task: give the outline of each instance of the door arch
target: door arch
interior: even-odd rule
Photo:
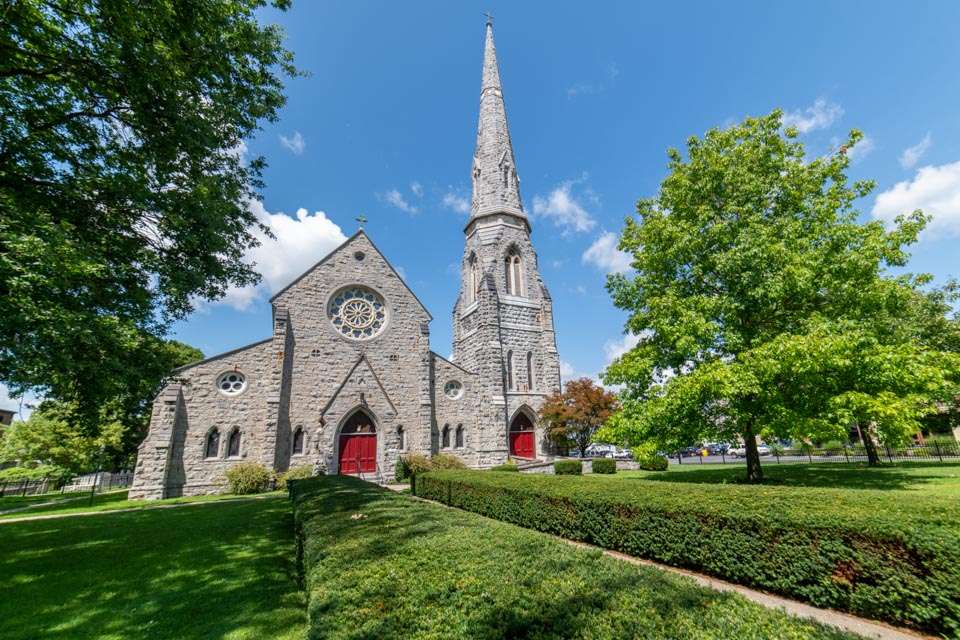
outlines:
[[[377,433],[374,419],[365,411],[361,409],[351,415],[343,425],[340,431],[338,445],[338,473],[348,475],[354,475],[376,471],[377,457]]]
[[[523,411],[519,411],[515,416],[510,425],[509,434],[509,450],[512,457],[531,459],[535,458],[535,434],[533,422]]]

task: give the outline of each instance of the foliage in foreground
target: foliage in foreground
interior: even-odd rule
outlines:
[[[508,462],[503,464],[497,465],[490,468],[489,471],[498,472],[519,472],[519,467],[516,463],[512,462]]]
[[[266,121],[274,120],[285,101],[282,77],[296,74],[279,26],[261,23],[264,4],[284,11],[290,0],[196,0],[186,3],[152,0],[128,2],[26,0],[3,4],[0,67],[0,313],[0,379],[16,394],[29,389],[75,408],[74,422],[95,433],[102,407],[118,397],[139,396],[142,386],[154,387],[167,372],[158,349],[170,323],[187,315],[197,300],[220,298],[230,287],[255,283],[260,276],[242,256],[270,233],[253,203],[262,185],[263,158],[246,158],[244,142]]]
[[[847,183],[848,152],[863,136],[855,130],[836,152],[810,160],[795,129],[783,129],[780,111],[687,140],[686,154],[671,148],[669,171],[655,197],[638,201],[636,217],[628,219],[618,247],[631,255],[633,272],[609,276],[608,287],[616,306],[628,312],[627,331],[642,338],[636,346],[612,364],[604,374],[606,384],[624,384],[623,409],[597,437],[631,446],[651,441],[664,451],[700,441],[745,441],[748,479],[763,479],[754,437],[766,433],[793,440],[844,438],[852,421],[860,424],[869,448],[876,438],[895,446],[920,429],[922,418],[957,393],[960,382],[960,323],[949,317],[956,287],[929,291],[930,276],[890,276],[886,269],[907,264],[907,250],[927,221],[921,211],[906,212],[889,231],[878,221],[860,224],[855,204],[873,189],[872,182]]]
[[[5,577],[0,583],[0,616],[3,640],[35,640],[46,637],[61,640],[208,640],[215,637],[236,640],[302,640],[305,635],[305,603],[297,587],[289,501],[279,494],[276,498],[181,508],[152,508],[178,501],[139,502],[151,506],[140,511],[3,524],[0,548]]]
[[[252,462],[240,462],[227,469],[225,473],[229,493],[236,495],[243,495],[267,492],[274,477],[272,471],[260,463]]]
[[[526,527],[677,566],[699,570],[736,582],[780,593],[820,606],[845,610],[868,617],[945,634],[960,633],[960,533],[956,525],[960,509],[949,501],[925,500],[911,496],[904,512],[894,514],[884,492],[801,489],[762,489],[748,486],[726,487],[603,477],[517,476],[466,471],[429,473],[418,478],[415,495]]]
[[[337,640],[364,638],[456,639],[569,638],[607,640],[626,638],[783,638],[850,638],[843,634],[754,605],[736,595],[704,589],[687,580],[646,567],[635,567],[588,550],[576,549],[541,534],[473,515],[415,501],[352,478],[324,476],[294,483],[292,496],[309,600],[308,610],[310,637]],[[512,477],[516,474],[484,474]]]

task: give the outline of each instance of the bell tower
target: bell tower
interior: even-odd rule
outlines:
[[[470,218],[465,228],[465,247],[461,267],[461,291],[453,310],[454,360],[458,365],[479,375],[483,394],[480,462],[498,463],[506,457],[541,457],[551,452],[535,415],[546,396],[560,389],[560,369],[553,322],[552,301],[538,269],[537,256],[531,241],[532,229],[521,200],[520,185],[507,119],[493,35],[492,19],[488,16],[485,29],[485,45],[476,146],[472,166],[472,198]],[[532,425],[534,433],[523,435]]]

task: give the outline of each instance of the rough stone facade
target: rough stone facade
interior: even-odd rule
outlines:
[[[140,446],[131,497],[152,499],[221,491],[226,469],[240,461],[256,461],[280,473],[291,466],[308,465],[323,473],[338,473],[346,463],[340,448],[349,436],[340,431],[359,411],[375,429],[375,465],[361,475],[382,482],[392,478],[398,458],[405,453],[453,453],[472,466],[483,467],[501,463],[510,455],[510,428],[521,413],[535,426],[535,457],[549,457],[550,449],[537,422],[537,411],[546,395],[560,389],[560,370],[553,325],[552,301],[541,278],[530,237],[531,228],[523,209],[493,43],[492,26],[487,24],[477,148],[473,164],[473,208],[465,232],[461,292],[453,311],[454,341],[452,363],[432,352],[428,341],[431,315],[362,230],[273,297],[273,331],[269,339],[176,370],[155,400],[149,433]],[[301,448],[294,446],[297,433],[302,433]]]

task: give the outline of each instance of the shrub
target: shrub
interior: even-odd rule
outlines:
[[[558,460],[554,462],[554,473],[557,475],[582,475],[582,462],[579,460]]]
[[[616,461],[610,458],[596,458],[592,460],[592,472],[596,474],[615,474],[617,470]]]
[[[519,467],[516,463],[508,462],[503,464],[494,466],[489,469],[489,471],[502,472],[519,472]]]
[[[405,468],[407,478],[432,470],[433,466],[431,459],[425,455],[419,454],[410,454],[401,458],[403,464]]]
[[[655,454],[649,454],[644,457],[636,459],[640,469],[648,471],[666,471],[669,466],[669,461],[665,456],[653,453]]]
[[[255,462],[239,462],[225,472],[228,486],[228,493],[239,495],[255,494],[267,491],[273,478],[272,472],[263,465]]]
[[[644,480],[599,479],[588,476],[575,483],[544,475],[491,474],[465,471],[429,473],[418,479],[415,495],[555,535],[702,572],[761,589],[777,592],[825,608],[834,608],[951,637],[960,632],[960,508],[948,500],[910,496],[909,504],[897,502],[888,492],[804,487],[781,488],[772,494],[769,488]]]
[[[298,465],[288,469],[288,470],[277,477],[277,489],[282,490],[287,490],[288,488],[287,482],[290,480],[297,480],[304,479],[314,476],[313,469],[310,465]]]
[[[465,463],[458,457],[454,455],[441,453],[433,456],[431,459],[432,465],[432,469],[437,470],[460,469],[466,469],[467,467]]]
[[[298,554],[306,591],[309,629],[300,635],[331,640],[366,638],[401,638],[405,640],[455,640],[580,637],[607,640],[618,638],[684,638],[693,635],[714,638],[746,638],[781,637],[796,640],[839,640],[841,633],[698,586],[685,579],[648,567],[636,567],[588,549],[578,549],[539,533],[472,514],[421,502],[349,477],[323,476],[294,483],[291,489]],[[517,474],[475,472],[485,476],[517,478]]]

